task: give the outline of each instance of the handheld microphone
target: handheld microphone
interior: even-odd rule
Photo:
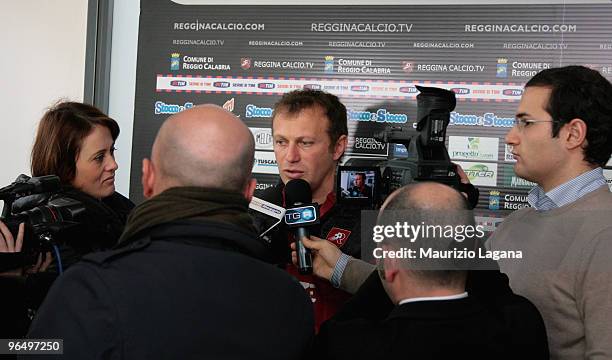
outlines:
[[[285,216],[285,222],[289,228],[293,229],[296,245],[296,251],[298,263],[298,270],[300,274],[312,274],[313,269],[312,264],[312,255],[309,249],[305,247],[302,241],[303,237],[310,237],[308,226],[319,222],[317,205],[312,203],[312,192],[309,183],[302,179],[293,179],[286,184],[285,189],[285,201],[287,209]]]
[[[259,234],[259,237],[268,240],[264,237],[268,232],[277,226],[283,221],[286,209],[264,200],[253,196],[248,208],[254,212],[265,215],[263,220],[261,215],[257,216],[253,216],[253,222]],[[265,221],[270,218],[274,218],[274,222],[271,226],[269,221]]]

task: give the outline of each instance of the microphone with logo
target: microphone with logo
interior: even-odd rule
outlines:
[[[285,187],[285,203],[287,208],[285,215],[285,222],[288,228],[292,229],[296,244],[296,251],[298,263],[298,270],[301,275],[312,274],[312,256],[310,250],[305,247],[302,241],[303,237],[309,237],[309,227],[319,223],[318,208],[318,204],[311,202],[312,196],[312,192],[309,183],[302,179],[293,179],[288,182]]]

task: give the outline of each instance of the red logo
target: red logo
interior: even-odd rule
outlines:
[[[241,68],[245,70],[250,69],[252,64],[252,59],[250,58],[241,58]]]
[[[351,231],[335,227],[333,227],[328,233],[326,237],[327,240],[333,243],[338,247],[342,247],[348,239],[351,233]]]
[[[409,61],[402,61],[402,67],[403,71],[409,73],[413,71],[413,63]]]

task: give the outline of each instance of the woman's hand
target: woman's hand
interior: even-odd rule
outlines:
[[[6,225],[0,220],[0,252],[5,253],[11,253],[20,252],[23,244],[24,232],[24,223],[20,223],[16,241],[12,234]]]
[[[22,251],[25,228],[24,222],[20,224],[16,240],[5,224],[0,220],[0,253],[18,253]],[[29,266],[15,269],[0,273],[0,276],[22,276],[25,274],[30,274],[44,271],[48,268],[52,261],[52,257],[50,251],[45,254],[39,253],[38,255],[36,264]]]

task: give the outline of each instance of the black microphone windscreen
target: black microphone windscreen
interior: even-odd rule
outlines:
[[[285,198],[287,206],[292,206],[296,204],[300,204],[310,203],[312,200],[312,193],[311,188],[308,182],[302,179],[294,179],[286,183],[285,189]]]

